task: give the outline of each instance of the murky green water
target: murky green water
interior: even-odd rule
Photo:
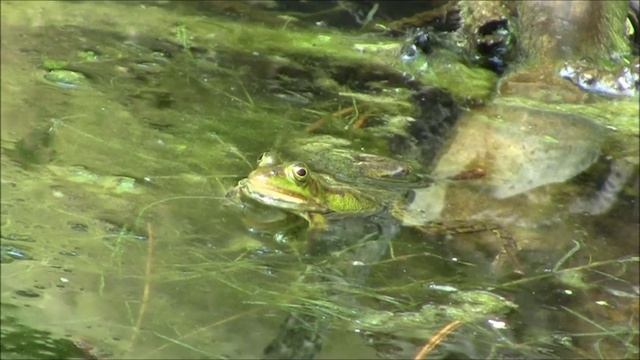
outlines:
[[[383,66],[415,71],[421,64],[406,65],[386,52],[398,41],[351,31],[342,33],[326,28],[306,29],[285,16],[251,17],[222,6],[174,6],[166,3],[2,2],[2,157],[2,356],[7,358],[56,357],[141,358],[260,358],[289,312],[302,309],[326,317],[328,329],[319,358],[413,357],[431,336],[456,319],[464,322],[431,353],[429,357],[532,357],[638,357],[638,98],[624,100],[598,99],[591,106],[568,109],[589,117],[566,116],[567,108],[556,107],[552,116],[520,102],[515,112],[507,97],[490,110],[475,107],[464,114],[454,142],[432,171],[443,176],[455,175],[473,160],[492,169],[492,175],[478,181],[451,183],[443,206],[442,219],[492,219],[506,227],[518,244],[523,275],[511,273],[512,265],[498,266],[502,244],[491,231],[458,235],[428,235],[406,226],[391,242],[391,251],[372,265],[365,284],[343,288],[334,305],[327,289],[301,275],[310,269],[304,253],[304,225],[265,233],[250,231],[240,212],[224,195],[253,168],[257,155],[294,137],[308,136],[304,129],[330,114],[353,105],[364,113],[411,117],[417,113],[401,80],[379,70]],[[434,60],[421,80],[450,88],[455,97],[483,101],[494,87],[495,75],[446,64],[446,57]],[[570,210],[577,199],[595,194],[617,159],[630,159],[631,174],[610,210],[596,216]],[[322,131],[353,139],[363,151],[391,154],[376,128],[345,130],[346,117],[326,124]]]

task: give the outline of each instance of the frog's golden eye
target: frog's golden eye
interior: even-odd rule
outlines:
[[[305,165],[301,164],[293,164],[289,166],[289,171],[290,175],[295,181],[300,183],[304,183],[308,177],[309,173],[309,171]]]

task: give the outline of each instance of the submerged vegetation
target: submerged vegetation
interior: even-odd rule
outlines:
[[[495,2],[425,5],[404,13],[385,2],[244,2],[2,2],[2,223],[1,240],[2,292],[2,357],[161,358],[513,358],[637,358],[640,353],[638,319],[638,89],[609,87],[606,97],[557,74],[563,58],[550,51],[553,44],[534,41],[536,34],[511,5],[497,7]],[[252,200],[229,192],[258,166],[300,163],[296,171],[254,190]],[[306,205],[333,201],[346,194],[363,194],[373,199],[375,211],[316,211]],[[586,62],[601,69],[625,68],[638,78],[629,47],[614,31],[615,40],[599,39],[620,51],[610,59]],[[613,30],[620,8],[603,17]],[[523,33],[538,53],[521,51]],[[320,174],[327,177],[310,191],[309,180]],[[540,67],[536,56],[547,52],[549,63]],[[279,157],[258,157],[269,150]]]

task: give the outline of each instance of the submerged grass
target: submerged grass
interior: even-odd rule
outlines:
[[[560,270],[556,271],[532,276],[503,283],[490,288],[508,288],[552,277],[563,274],[569,274],[613,264],[623,265],[627,263],[633,262],[637,263],[640,262],[640,257],[636,256],[631,256],[617,259],[597,261],[588,264]]]
[[[391,310],[403,333],[430,331],[434,334],[440,329],[441,334],[431,336],[431,349],[439,345],[450,332],[446,324],[459,326],[459,319],[450,319],[444,323],[416,323],[408,317],[406,322],[397,319],[400,314],[415,313],[417,307],[434,299],[407,300],[403,293],[416,291],[425,285],[418,281],[407,279],[389,279],[388,285],[374,288],[365,286],[353,286],[344,282],[338,274],[334,275],[325,269],[332,266],[332,259],[324,259],[311,266],[297,254],[276,254],[259,256],[247,255],[246,251],[220,249],[206,254],[195,250],[184,244],[190,261],[186,263],[163,263],[151,271],[152,251],[148,250],[144,275],[135,278],[143,279],[144,283],[139,301],[126,301],[125,306],[130,313],[131,348],[136,341],[150,304],[154,301],[150,286],[170,282],[204,279],[218,282],[244,295],[243,304],[255,307],[195,329],[191,332],[175,337],[155,330],[150,333],[168,342],[146,355],[158,354],[172,344],[205,356],[216,355],[188,341],[212,328],[271,309],[281,309],[284,313],[292,312],[308,315],[315,318],[330,318],[335,320],[333,327],[361,328],[363,317],[373,306]],[[557,335],[572,338],[598,338],[596,344],[604,344],[605,339],[612,339],[622,346],[627,357],[632,357],[639,351],[636,342],[638,330],[632,318],[625,328],[611,327],[569,306],[560,306],[563,311],[594,327],[598,331],[554,334],[548,334],[524,341],[509,340],[500,344],[494,344],[487,340],[487,346],[495,356],[503,351],[515,351],[528,354],[546,354],[558,346]],[[587,264],[562,268],[581,248],[580,243],[574,241],[574,245],[553,265],[553,271],[495,285],[488,285],[487,289],[513,289],[564,274],[589,272],[627,283],[620,274],[614,275],[600,269],[605,266],[620,265],[624,273],[629,264],[637,264],[640,260],[637,256],[591,262]],[[441,255],[425,251],[419,251],[395,256],[372,264],[374,269],[383,265],[400,266],[405,260],[432,257],[465,268],[476,268],[476,263],[453,261]],[[149,203],[141,208],[134,223],[134,228],[145,218],[154,207],[167,202],[200,199],[226,201],[225,197],[205,196],[177,196],[163,199]],[[134,242],[135,236],[123,230],[119,235],[109,235],[120,240],[114,242],[113,254],[123,254],[127,243]],[[496,329],[487,329],[485,325],[477,322],[465,325],[489,339],[496,336]],[[265,286],[264,280],[256,280],[256,275],[268,273],[272,269],[278,269],[278,275]],[[151,229],[147,227],[147,249],[152,248],[156,238]],[[573,353],[586,357],[591,353],[573,345]],[[608,353],[606,349],[599,350],[595,346],[605,359]],[[346,252],[355,250],[355,246],[342,250]],[[290,283],[281,279],[299,279]],[[385,332],[379,328],[374,332]],[[135,312],[134,302],[138,308]]]
[[[331,259],[326,259],[313,266],[307,266],[299,256],[283,255],[260,258],[244,255],[238,256],[238,251],[228,251],[221,250],[206,255],[192,250],[190,257],[201,258],[200,262],[164,264],[162,269],[155,271],[152,279],[144,280],[158,284],[170,281],[183,281],[201,278],[214,280],[249,297],[243,304],[258,306],[252,310],[232,316],[197,329],[192,332],[176,338],[157,332],[152,333],[176,346],[208,356],[212,354],[185,341],[211,328],[239,318],[269,309],[278,308],[285,312],[293,312],[319,318],[331,318],[356,329],[363,313],[362,305],[344,299],[357,299],[361,302],[368,299],[400,313],[413,310],[420,303],[408,303],[406,299],[401,298],[402,290],[424,286],[412,281],[390,281],[389,286],[375,288],[351,286],[342,282],[338,276],[333,277],[322,268],[331,265]],[[581,249],[580,243],[575,242],[575,246],[570,249],[555,263],[552,272],[532,276],[487,287],[491,289],[511,289],[563,274],[580,273],[587,271],[602,273],[619,280],[621,278],[596,269],[613,264],[625,266],[630,263],[639,263],[640,257],[632,257],[598,261],[563,269],[564,264]],[[626,347],[625,353],[634,354],[638,351],[634,343],[639,331],[631,325],[625,329],[607,327],[569,307],[562,306],[564,311],[592,325],[600,331],[591,333],[565,333],[561,335],[572,338],[597,337],[612,338]],[[545,353],[545,348],[557,346],[556,338],[549,334],[523,342],[510,342],[499,344],[489,344],[494,354],[504,351],[518,351],[522,353]],[[245,281],[247,274],[262,274],[277,267],[281,276],[292,278],[301,273],[300,278],[292,284],[276,282],[266,288],[259,284]],[[422,251],[400,255],[390,259],[378,261],[374,266],[399,264],[409,259],[423,257],[432,257],[451,262],[448,258],[429,252]],[[223,197],[184,196],[167,198],[147,204],[139,212],[136,223],[142,220],[154,206],[174,200],[209,199],[224,201]],[[456,261],[457,266],[476,267],[474,263]],[[140,328],[136,317],[132,314],[132,329]],[[583,349],[575,348],[574,353],[587,356]],[[406,328],[421,327],[413,323],[405,323]],[[488,336],[496,329],[487,330],[480,326]],[[166,348],[167,344],[151,353],[157,353]],[[317,277],[324,281],[308,281]],[[175,268],[175,271],[167,270],[167,266]],[[141,308],[145,301],[141,300],[138,304]],[[353,251],[355,246],[342,251]],[[437,345],[443,340],[432,340]],[[440,339],[435,334],[431,339]],[[126,240],[124,233],[121,240]],[[147,301],[153,301],[151,296]]]
[[[259,309],[255,308],[250,310],[236,314],[195,329],[194,330],[182,335],[178,338],[172,338],[154,331],[153,334],[166,340],[169,342],[144,355],[149,357],[153,354],[156,354],[162,351],[172,344],[174,344],[191,350],[195,350],[192,346],[183,341],[187,339],[200,334],[205,331],[225,324],[229,322],[234,321],[247,316],[254,315]],[[202,352],[198,348],[197,352]]]
[[[171,221],[176,213],[164,217],[152,211],[167,203],[197,200],[227,201],[221,196],[171,196],[142,204],[132,225],[121,226],[119,233],[84,239],[88,243],[103,239],[111,254],[112,264],[99,264],[97,292],[100,298],[111,293],[114,286],[106,286],[112,267],[119,269],[115,280],[134,279],[138,299],[124,299],[129,322],[126,330],[131,331],[130,348],[139,341],[148,320],[149,332],[165,342],[146,355],[159,354],[169,346],[174,345],[209,358],[224,356],[191,343],[192,339],[210,339],[206,331],[243,319],[249,324],[259,321],[251,317],[274,309],[336,319],[336,327],[357,328],[366,315],[384,315],[389,323],[393,321],[400,330],[382,326],[372,329],[373,333],[395,333],[416,343],[430,337],[421,336],[425,331],[431,334],[431,348],[444,342],[446,334],[455,339],[459,333],[490,348],[489,358],[504,356],[503,349],[508,354],[542,354],[552,358],[559,342],[558,337],[595,338],[595,350],[602,357],[606,357],[605,339],[611,338],[624,347],[622,356],[631,357],[638,354],[638,328],[632,316],[624,326],[612,326],[584,311],[569,305],[560,305],[563,313],[595,328],[594,332],[561,332],[555,328],[544,328],[542,336],[524,339],[514,338],[510,331],[523,331],[529,324],[521,321],[518,329],[498,329],[489,327],[482,321],[470,322],[454,334],[450,334],[462,321],[448,318],[420,318],[418,310],[424,305],[445,305],[450,294],[443,291],[437,300],[425,288],[425,282],[415,279],[434,277],[444,278],[456,293],[462,292],[454,288],[501,290],[511,293],[526,292],[539,281],[572,274],[597,274],[610,279],[632,285],[624,276],[630,265],[638,266],[639,256],[596,261],[583,265],[563,268],[584,247],[578,242],[556,262],[551,271],[497,284],[470,283],[457,276],[483,268],[472,261],[454,261],[448,256],[428,251],[412,251],[371,264],[379,283],[376,287],[358,286],[344,282],[340,274],[332,272],[333,259],[325,259],[310,266],[307,259],[290,248],[265,254],[253,249],[238,249],[219,242],[213,250],[188,242],[190,234],[217,231],[216,240],[226,237],[235,240],[230,230],[198,224],[192,219],[183,220],[186,225],[155,235],[148,224],[146,237],[134,233],[143,231],[143,224]],[[353,60],[356,65],[375,61],[380,69],[390,68],[387,62],[397,57],[359,50],[353,46],[354,37],[332,31],[319,30],[294,32],[271,31],[255,24],[198,17],[175,27],[175,40],[193,57],[189,47],[197,41],[211,40],[201,44],[231,48],[239,44],[258,53],[298,54],[305,59]],[[237,297],[238,307],[229,309],[234,313],[203,325],[190,328],[190,332],[170,336],[152,326],[149,315],[154,301],[162,302],[162,295],[151,289],[171,282],[168,287],[186,286],[191,280],[195,285],[190,291],[199,292],[199,286],[215,287],[218,282]],[[496,75],[445,61],[439,63],[430,59],[425,70],[409,69],[428,84],[450,86],[455,95],[476,100],[487,99],[493,92]],[[342,89],[339,95],[350,98],[352,106],[334,113],[333,117],[345,117],[350,124],[364,122],[372,104],[400,111],[411,107],[395,97],[378,97]],[[93,134],[70,119],[86,119],[90,114],[52,119],[50,132],[55,133],[64,129],[96,146],[96,153],[121,154],[123,143]],[[615,121],[609,102],[598,102],[595,106],[567,107],[561,111],[595,114],[629,134],[637,134],[637,122],[628,120],[638,112],[624,102],[623,120]],[[236,77],[239,90],[233,94],[218,88],[208,88],[214,96],[232,99],[238,111],[253,111],[267,127],[275,123],[262,120],[275,114],[259,111],[267,106],[254,99],[240,78]],[[227,139],[216,125],[217,132],[208,132],[229,157],[238,158],[249,168],[255,167],[243,151]],[[162,159],[153,151],[133,151],[129,153],[141,163],[157,164],[163,170],[170,165],[185,165],[173,157]],[[435,259],[453,268],[455,274],[425,273],[410,266]],[[93,5],[74,4],[74,11],[103,16]],[[24,272],[39,266],[49,269],[53,254],[25,267]],[[459,316],[460,309],[474,304],[461,302],[449,308],[438,308],[443,313],[449,312]],[[579,356],[588,357],[593,354],[579,347],[561,343]],[[91,216],[54,208],[58,214],[71,215],[91,220]],[[389,45],[389,52],[399,49],[397,41],[380,41],[380,47]],[[325,118],[331,113],[306,108],[301,111]],[[168,292],[180,302],[188,302],[192,295]],[[221,176],[232,178],[238,175],[213,175],[221,191],[225,186]],[[175,314],[158,312],[159,322],[170,321]],[[252,127],[258,121],[244,124],[220,121],[221,124],[233,123],[233,127]],[[613,265],[621,266],[617,273],[608,273],[601,268]],[[74,264],[79,267],[92,260],[79,256]],[[166,30],[169,17],[162,16],[158,27]],[[173,175],[158,175],[155,179],[183,179]],[[138,254],[145,254],[144,244],[147,250],[144,265],[138,262]],[[238,138],[251,139],[253,135],[238,131]],[[135,245],[138,249],[130,259],[125,256]],[[519,99],[504,99],[506,103],[523,104]],[[129,21],[124,17],[111,16],[117,22]],[[64,249],[53,245],[46,248],[56,252]],[[189,326],[200,323],[187,319],[182,321]],[[166,253],[154,252],[154,248],[161,245]],[[374,38],[362,40],[376,44],[380,39]],[[206,216],[195,220],[202,222],[212,221]],[[539,110],[542,104],[525,103]],[[155,15],[155,6],[144,10]],[[242,311],[241,305],[253,306],[247,311]],[[560,111],[553,105],[546,105],[549,110]],[[322,125],[327,121],[320,119],[315,126]],[[104,26],[102,21],[95,21],[97,27]],[[556,305],[536,303],[540,307]],[[203,291],[204,302],[209,294]],[[590,282],[596,289],[599,283]],[[135,292],[125,288],[126,294]],[[17,276],[13,273],[2,278]],[[500,316],[490,312],[487,316]]]

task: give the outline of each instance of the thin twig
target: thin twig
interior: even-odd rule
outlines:
[[[421,360],[425,359],[428,354],[452,332],[462,325],[462,321],[456,320],[446,325],[446,326],[441,329],[433,336],[429,340],[421,349],[418,353],[414,358],[414,360]]]
[[[147,223],[148,240],[147,241],[147,253],[145,271],[143,293],[137,319],[133,331],[129,345],[129,350],[132,348],[136,341],[145,315],[149,300],[151,281],[151,276],[153,259],[154,243],[154,239],[151,224]]]

